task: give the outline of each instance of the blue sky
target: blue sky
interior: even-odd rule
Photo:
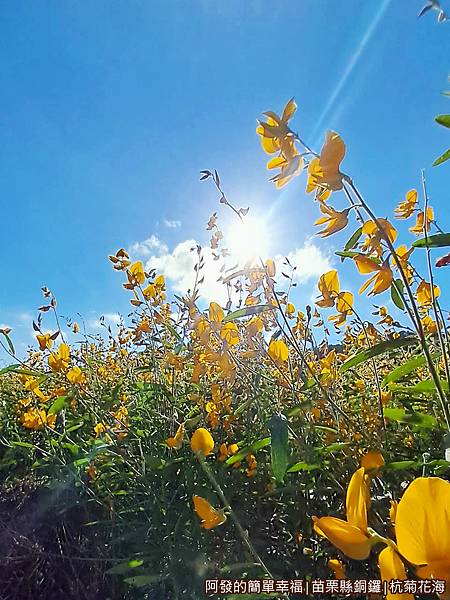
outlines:
[[[302,0],[297,2],[256,0],[89,1],[37,0],[31,3],[3,2],[0,18],[0,104],[0,160],[2,244],[2,285],[0,291],[0,323],[14,327],[12,337],[21,353],[32,340],[30,319],[42,301],[40,289],[45,284],[57,294],[60,313],[79,319],[78,312],[94,330],[99,316],[129,311],[121,276],[112,270],[106,256],[120,247],[139,249],[169,269],[175,289],[183,284],[190,240],[209,243],[205,225],[218,200],[210,184],[197,181],[200,169],[217,168],[229,197],[239,206],[251,206],[252,213],[271,222],[270,251],[302,258],[304,286],[299,287],[298,305],[309,302],[320,267],[333,262],[332,253],[352,230],[324,241],[312,237],[318,209],[312,198],[305,195],[303,176],[280,193],[267,180],[266,161],[255,132],[256,119],[265,109],[280,111],[288,99],[295,95],[299,108],[293,125],[318,150],[328,127],[340,132],[348,147],[343,169],[351,175],[380,216],[388,216],[409,188],[420,186],[420,168],[427,168],[429,193],[442,226],[446,230],[450,167],[431,168],[431,163],[449,144],[447,132],[432,121],[436,114],[449,111],[449,101],[439,93],[449,85],[450,23],[437,24],[435,13],[416,19],[423,1]],[[351,268],[343,283],[355,291],[363,281]],[[332,205],[343,207],[344,200],[336,195]]]

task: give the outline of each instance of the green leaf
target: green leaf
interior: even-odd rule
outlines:
[[[416,426],[420,428],[433,428],[437,427],[437,422],[434,416],[417,412],[407,413],[404,409],[398,408],[385,408],[383,412],[385,417],[391,420],[403,423]]]
[[[12,444],[11,445],[30,449],[34,449],[35,447],[33,444],[25,442],[18,441],[14,441],[10,443]]]
[[[226,460],[225,463],[227,465],[231,465],[244,459],[248,454],[255,453],[266,446],[270,445],[271,441],[270,436],[265,438],[261,439],[246,447],[241,450]]]
[[[48,414],[50,415],[57,414],[65,407],[67,400],[67,396],[60,396],[55,400],[49,409]]]
[[[264,312],[268,310],[273,310],[274,308],[273,306],[266,304],[262,305],[250,306],[234,311],[225,316],[221,323],[226,323],[240,318]]]
[[[271,463],[273,474],[277,483],[283,483],[285,474],[289,463],[289,447],[288,422],[285,416],[281,414],[274,414],[269,421],[269,427],[271,435]]]
[[[438,165],[443,163],[450,159],[450,148],[446,151],[439,157],[433,162],[432,166],[438,166]]]
[[[435,121],[439,124],[445,127],[450,128],[450,114],[442,114],[435,117]]]
[[[15,355],[15,351],[14,346],[8,334],[4,331],[1,331],[0,329],[0,334],[2,334],[5,338],[9,348],[12,354]]]
[[[345,258],[352,258],[360,253],[357,252],[348,250],[344,250],[346,251],[336,251],[335,254],[340,257],[341,257],[342,262]]]
[[[9,372],[15,372],[18,367],[20,367],[20,364],[12,364],[0,370],[0,376]]]
[[[420,355],[412,358],[402,365],[401,365],[393,370],[387,375],[383,379],[381,384],[383,388],[388,384],[399,380],[423,365],[427,363],[425,355]],[[435,360],[441,353],[434,353],[431,357]]]
[[[416,248],[430,248],[445,247],[450,246],[450,233],[442,233],[429,236],[426,238],[421,238],[413,242],[412,246]]]
[[[416,345],[419,340],[415,337],[405,337],[401,338],[398,338],[382,342],[370,348],[355,354],[345,361],[340,368],[340,372],[342,373],[353,367],[365,362],[371,358],[387,352],[391,350],[407,346]]]
[[[289,473],[301,471],[311,471],[316,470],[321,468],[321,466],[317,464],[310,464],[301,461],[296,463],[287,469],[288,474]]]
[[[362,234],[362,227],[359,227],[352,235],[348,240],[345,245],[344,247],[344,251],[348,251],[354,249],[357,244]]]
[[[405,307],[403,299],[403,291],[404,285],[402,279],[397,279],[392,282],[391,289],[391,298],[396,307],[401,310],[405,310]]]
[[[352,442],[336,442],[322,449],[321,448],[322,452],[327,453],[339,451],[344,449],[348,447],[351,443]]]
[[[389,389],[393,391],[412,395],[423,394],[433,394],[437,393],[435,384],[433,380],[429,379],[420,382],[412,386],[404,386],[393,383],[389,384]],[[440,380],[441,386],[443,391],[448,392],[448,383],[444,380]]]
[[[414,469],[420,466],[420,465],[421,464],[416,461],[410,460],[406,460],[402,461],[397,461],[389,463],[386,464],[384,468],[392,470],[401,470]]]

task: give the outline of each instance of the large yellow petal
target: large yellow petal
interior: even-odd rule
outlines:
[[[367,499],[369,495],[368,490],[368,482],[365,476],[365,470],[363,466],[353,474],[348,487],[346,498],[346,506],[347,520],[349,524],[359,528],[364,531],[367,531]]]
[[[320,535],[327,538],[332,544],[343,552],[347,557],[357,560],[365,560],[369,555],[371,547],[371,541],[367,535],[363,533],[360,529],[340,519],[333,517],[323,517],[321,518],[313,517],[315,531]]]
[[[380,552],[378,559],[378,565],[380,570],[381,580],[388,582],[387,600],[414,600],[414,595],[405,593],[401,594],[390,593],[389,589],[389,582],[394,579],[401,580],[406,580],[407,577],[404,565],[398,554],[391,546],[388,546]]]
[[[449,562],[450,552],[450,483],[436,477],[419,477],[411,483],[403,495],[398,505],[396,517],[396,532],[399,551],[409,562],[418,565]]]

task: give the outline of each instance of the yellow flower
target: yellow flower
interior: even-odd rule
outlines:
[[[323,202],[327,200],[332,191],[324,187],[320,187],[319,184],[320,179],[323,175],[323,171],[320,166],[320,160],[318,157],[311,160],[308,166],[308,178],[307,182],[306,193],[310,193],[315,190],[316,192],[316,199]]]
[[[288,136],[292,134],[287,124],[295,113],[297,106],[293,98],[285,105],[281,119],[277,114],[270,111],[264,113],[267,118],[267,123],[259,122],[256,132],[261,136],[261,141],[264,151],[269,154],[273,154],[282,149],[282,145]]]
[[[220,462],[224,462],[230,456],[231,456],[237,452],[239,448],[237,444],[232,444],[228,446],[224,443],[223,442],[220,446],[219,451],[219,455],[218,459]]]
[[[331,270],[320,277],[318,284],[319,291],[321,292],[322,296],[316,303],[319,307],[326,308],[333,307],[336,297],[339,293],[340,288],[338,274],[336,270]]]
[[[44,334],[37,334],[36,337],[39,344],[39,347],[42,352],[46,349],[51,349],[51,348],[53,344],[52,334],[50,333],[46,333]]]
[[[66,376],[69,381],[73,384],[75,385],[76,384],[81,385],[85,383],[86,381],[86,377],[78,366],[74,366],[68,371]]]
[[[323,237],[327,237],[345,228],[348,223],[348,216],[350,209],[346,209],[343,211],[336,211],[333,207],[329,206],[322,202],[320,203],[320,210],[325,216],[316,220],[315,225],[327,224],[325,228],[317,234]]]
[[[185,430],[185,428],[184,423],[181,423],[178,428],[174,436],[169,438],[165,440],[166,445],[170,448],[178,450],[182,447]]]
[[[313,517],[315,531],[320,535],[325,537],[348,557],[358,560],[365,560],[369,555],[373,543],[367,530],[367,509],[369,497],[369,483],[363,466],[353,474],[347,490],[346,503],[347,521],[334,517]]]
[[[106,429],[103,423],[98,423],[94,426],[94,430],[96,437],[98,437],[103,433],[107,430]]]
[[[351,315],[353,311],[353,304],[354,298],[352,292],[340,292],[336,297],[336,308],[339,314],[330,316],[329,320],[334,322],[335,326],[339,326],[345,323],[347,316]]]
[[[446,581],[446,593],[443,598],[450,598],[450,482],[436,477],[419,477],[411,483],[404,493],[398,505],[396,517],[396,532],[398,549],[402,556],[412,564],[418,566],[417,573],[421,578],[440,579]]]
[[[217,510],[204,498],[195,494],[193,497],[194,509],[196,513],[201,520],[201,527],[205,529],[211,529],[223,524],[226,520],[226,516],[223,509]]]
[[[417,202],[417,197],[418,195],[416,189],[412,189],[407,192],[405,200],[399,203],[398,207],[394,211],[397,219],[406,219],[410,217],[413,213],[415,209]]]
[[[416,219],[416,223],[413,227],[409,228],[410,232],[416,235],[420,235],[425,233],[425,213],[421,210],[417,215]],[[427,221],[426,225],[427,225],[426,231],[429,232],[431,224],[434,220],[434,213],[432,207],[427,207]]]
[[[384,292],[392,285],[393,275],[387,260],[380,265],[379,265],[367,256],[363,254],[359,254],[354,257],[354,260],[360,273],[365,274],[370,273],[375,271],[375,274],[367,280],[359,290],[359,294],[362,294],[373,282],[373,287],[369,294],[370,295],[375,295]]]
[[[416,298],[419,306],[423,308],[427,308],[431,306],[432,302],[432,295],[431,284],[423,280],[422,280],[418,286],[416,292]],[[440,288],[434,284],[434,298],[438,298],[440,295]]]
[[[308,169],[309,179],[308,177],[307,193],[312,190],[318,188],[319,192],[319,197],[322,201],[326,199],[322,193],[323,190],[328,191],[336,191],[342,189],[343,185],[342,180],[343,175],[340,171],[340,165],[345,155],[346,150],[345,145],[341,137],[336,133],[328,130],[325,141],[318,159],[313,159],[310,164]]]
[[[36,408],[31,408],[26,412],[22,415],[21,420],[23,426],[29,429],[38,430],[43,429],[46,425],[53,428],[56,420],[56,414],[48,415],[44,409],[40,410]]]
[[[51,353],[48,359],[48,364],[52,371],[57,372],[64,370],[69,366],[70,358],[70,350],[68,344],[62,343],[59,347],[57,352]]]
[[[130,276],[129,279],[129,283],[133,285],[143,284],[145,281],[145,274],[143,264],[141,261],[136,261],[130,266],[129,271]]]
[[[286,156],[277,157],[271,160],[267,165],[268,169],[281,168],[280,172],[269,180],[275,182],[275,186],[278,188],[284,187],[292,178],[296,176],[302,171],[304,163],[303,158],[298,152],[293,144],[292,145]]]
[[[198,428],[193,434],[191,438],[191,448],[193,452],[205,456],[209,455],[212,451],[214,447],[214,440],[212,436],[208,430],[204,428]]]
[[[368,254],[375,252],[380,256],[382,249],[381,244],[382,240],[387,239],[392,243],[397,239],[397,231],[387,219],[378,218],[377,223],[372,220],[368,220],[363,224],[362,231],[366,236],[365,240],[362,247],[364,251]]]
[[[436,321],[432,319],[431,315],[427,315],[421,319],[421,322],[425,333],[434,335],[437,334],[437,325]]]
[[[346,572],[345,565],[338,559],[331,559],[327,561],[327,566],[332,570],[334,575],[334,579],[345,579],[346,577]]]
[[[268,351],[269,356],[274,360],[277,364],[282,363],[287,361],[289,356],[289,350],[287,346],[283,340],[271,340],[269,344]]]
[[[219,332],[219,336],[227,342],[229,346],[233,346],[239,343],[239,334],[237,324],[232,322],[228,322],[222,326]]]

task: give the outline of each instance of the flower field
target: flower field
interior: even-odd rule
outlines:
[[[297,104],[289,99],[280,114],[268,110],[258,122],[256,133],[267,158],[271,180],[276,187],[304,185],[317,210],[317,232],[323,239],[346,231],[333,268],[320,276],[314,303],[294,306],[295,266],[286,258],[282,266],[268,256],[256,256],[222,271],[221,282],[228,294],[228,303],[202,302],[199,291],[204,280],[204,248],[196,246],[195,285],[178,296],[170,288],[163,273],[148,268],[123,248],[108,257],[133,311],[102,336],[93,336],[74,320],[61,318],[55,290],[42,288],[43,299],[33,323],[36,342],[25,360],[15,352],[14,332],[3,326],[0,337],[10,364],[0,371],[1,565],[2,598],[205,599],[205,580],[334,580],[332,597],[379,598],[450,598],[450,346],[447,311],[434,272],[450,264],[450,236],[429,201],[425,173],[417,189],[406,183],[404,197],[393,203],[391,216],[379,215],[356,184],[357,173],[346,173],[346,155],[352,152],[338,133],[326,131],[321,149],[310,148],[296,129]],[[206,225],[214,257],[227,258],[227,240],[220,226],[224,211],[244,225],[253,208],[235,205],[217,171],[203,170],[200,185],[209,186],[215,211]],[[306,598],[291,589],[241,594],[230,588],[221,598]],[[361,280],[357,294],[342,288],[339,269],[352,269]],[[383,582],[380,590],[350,587],[360,580]],[[391,581],[407,582],[401,589],[390,586]]]

